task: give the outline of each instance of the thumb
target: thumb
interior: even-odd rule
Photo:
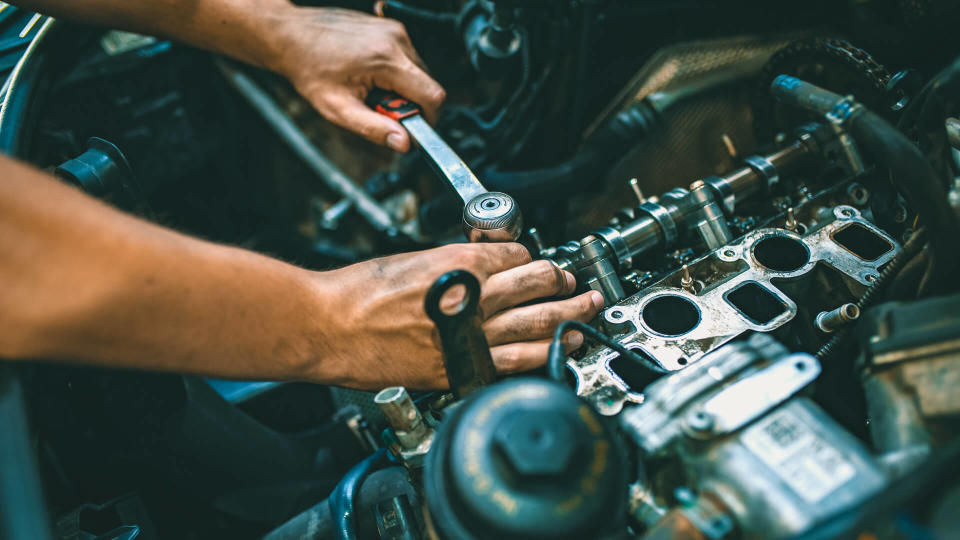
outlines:
[[[399,122],[378,113],[369,108],[359,97],[350,93],[334,93],[324,95],[319,100],[310,99],[320,113],[330,121],[362,136],[368,140],[377,144],[388,147],[400,153],[406,153],[410,148],[410,140],[406,131]]]

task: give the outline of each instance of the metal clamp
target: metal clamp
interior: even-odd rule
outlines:
[[[836,103],[833,107],[825,116],[827,120],[841,128],[845,128],[848,123],[863,111],[863,106],[856,102],[853,95],[847,95]]]

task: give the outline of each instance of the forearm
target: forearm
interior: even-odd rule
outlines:
[[[202,48],[221,53],[258,66],[271,68],[285,45],[277,40],[284,34],[274,27],[284,22],[295,7],[287,0],[14,0],[12,3],[24,8],[56,16],[98,25],[172,38]]]
[[[225,377],[323,380],[323,329],[329,326],[324,308],[332,304],[333,289],[323,289],[315,274],[253,253],[196,240],[123,214],[29,168],[0,157],[0,281],[0,356],[208,374]]]

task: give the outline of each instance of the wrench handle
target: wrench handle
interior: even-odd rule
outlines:
[[[461,397],[478,388],[496,381],[496,372],[487,341],[481,327],[478,309],[480,294],[480,284],[476,277],[466,270],[454,270],[443,275],[435,281],[428,291],[425,302],[426,313],[431,318],[438,328],[448,381],[451,389],[457,397]],[[456,286],[464,286],[465,296],[459,305],[455,307],[453,312],[445,312],[441,306],[442,297]]]
[[[377,112],[383,115],[398,121],[417,115],[422,115],[422,108],[417,104],[404,98],[397,93],[374,87],[368,94],[365,103]]]

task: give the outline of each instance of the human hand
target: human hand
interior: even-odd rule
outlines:
[[[407,152],[410,147],[409,135],[398,122],[373,111],[363,103],[373,86],[394,91],[419,104],[423,109],[427,119],[432,121],[445,98],[445,90],[426,73],[424,64],[415,51],[403,25],[395,20],[376,17],[355,11],[332,8],[307,8],[295,7],[277,28],[283,43],[281,53],[270,67],[288,78],[301,94],[328,120],[361,135],[371,141],[391,148],[399,152]]]
[[[439,276],[454,269],[466,269],[476,276],[481,283],[480,317],[496,368],[501,375],[526,371],[542,365],[546,359],[552,334],[559,323],[570,319],[590,321],[603,306],[602,294],[592,291],[571,298],[524,306],[532,300],[571,295],[575,288],[575,278],[549,261],[530,262],[529,252],[519,244],[497,244],[457,244],[426,251],[376,259],[316,276],[323,298],[330,298],[322,334],[322,348],[313,367],[312,379],[349,387],[374,390],[393,385],[402,385],[415,389],[435,389],[448,387],[436,326],[425,314],[424,301],[428,289]],[[571,351],[583,344],[583,336],[576,331],[565,335],[566,348]]]

